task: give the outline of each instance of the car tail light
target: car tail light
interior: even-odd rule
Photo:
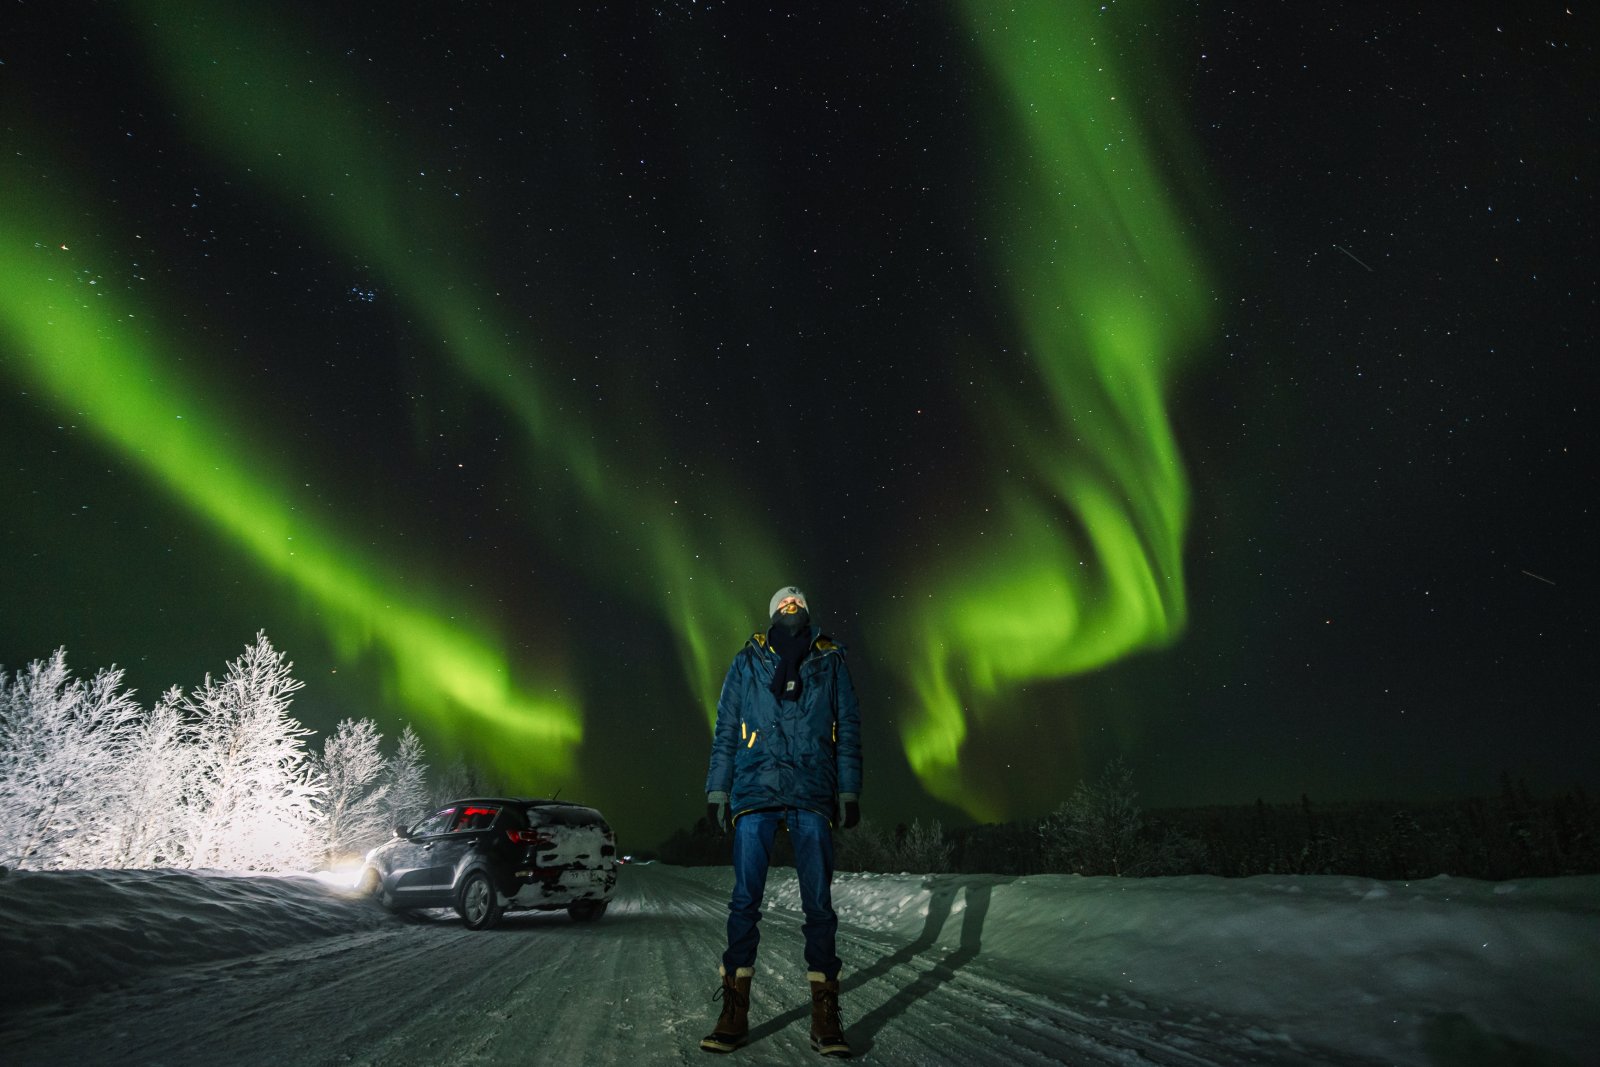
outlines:
[[[513,844],[546,848],[551,847],[554,843],[551,838],[535,830],[508,829],[506,832],[509,839]]]

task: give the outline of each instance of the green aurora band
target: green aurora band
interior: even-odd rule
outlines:
[[[1121,70],[1116,44],[1092,7],[1028,1],[997,15],[977,0],[964,0],[964,13],[1012,118],[991,154],[1006,165],[994,188],[995,271],[1013,280],[1014,317],[1029,363],[1023,387],[995,379],[986,464],[997,487],[990,507],[906,567],[939,606],[936,624],[884,597],[868,616],[905,672],[916,710],[898,723],[909,764],[931,793],[983,819],[1004,815],[1002,800],[962,769],[962,746],[989,717],[1005,714],[1018,687],[1090,671],[1175,638],[1186,620],[1181,556],[1189,494],[1165,405],[1176,374],[1209,325],[1205,283]],[[543,546],[621,592],[664,591],[689,690],[710,723],[730,637],[749,625],[749,590],[796,578],[787,551],[740,509],[731,478],[702,467],[691,485],[633,472],[621,444],[598,437],[607,415],[525,349],[526,317],[463,263],[470,224],[452,205],[450,190],[413,161],[439,157],[383,128],[382,109],[330,70],[312,67],[279,22],[251,25],[198,3],[131,4],[179,114],[257,188],[304,215],[335,254],[377,268],[389,292],[432,333],[439,358],[524,428],[527,520],[544,531]],[[163,358],[101,289],[91,295],[76,273],[94,261],[84,236],[40,219],[71,217],[14,195],[0,209],[5,234],[0,311],[26,373],[68,410],[85,412],[101,435],[317,605],[342,656],[382,649],[393,695],[451,735],[484,724],[517,739],[522,767],[536,750],[541,773],[565,774],[581,736],[581,718],[564,681],[540,678],[538,700],[515,691],[504,654],[489,640],[420,603],[413,582],[378,572],[294,505],[293,479],[267,476],[206,409],[204,394]],[[39,195],[11,162],[5,188]]]
[[[928,791],[980,818],[1002,818],[1005,806],[990,783],[962,771],[962,750],[972,725],[1004,709],[1013,691],[1029,683],[1080,674],[1174,639],[1186,622],[1182,552],[1189,491],[1165,404],[1183,356],[1202,338],[1210,319],[1202,270],[1164,186],[1157,157],[1133,102],[1162,95],[1127,83],[1109,20],[1093,5],[1038,0],[998,8],[978,0],[965,0],[964,11],[987,66],[1009,103],[1012,125],[991,154],[1005,166],[994,191],[1000,272],[1013,280],[1014,315],[1031,368],[1026,396],[995,382],[994,393],[1011,395],[993,414],[989,470],[1006,473],[990,512],[948,541],[944,559],[919,561],[913,588],[930,592],[933,610],[883,622],[919,707],[899,725],[909,762]]]
[[[314,51],[291,41],[283,19],[253,26],[208,4],[144,4],[143,30],[179,114],[268,194],[310,217],[335,253],[375,266],[393,294],[431,330],[443,359],[485,396],[515,417],[527,436],[526,483],[512,494],[528,504],[527,520],[545,530],[543,547],[652,611],[664,611],[678,647],[689,692],[711,727],[731,639],[749,631],[751,592],[794,580],[794,572],[765,527],[744,515],[733,491],[709,502],[705,487],[729,484],[700,457],[692,484],[669,485],[659,472],[642,482],[623,440],[608,448],[596,429],[624,425],[629,442],[647,434],[642,405],[620,421],[541,366],[525,345],[508,340],[528,333],[523,311],[459,263],[472,226],[460,220],[449,190],[412,161],[440,157],[428,147],[373,133],[384,108],[335,72],[309,66],[302,57]]]
[[[542,697],[517,691],[506,655],[487,637],[449,619],[466,612],[420,591],[417,575],[386,574],[363,561],[365,550],[308,517],[313,505],[297,498],[290,479],[264,471],[264,450],[237,440],[238,423],[214,412],[213,400],[178,370],[182,352],[164,357],[150,339],[160,330],[144,307],[129,308],[99,283],[107,254],[95,248],[83,222],[43,196],[14,158],[0,165],[0,181],[8,192],[0,214],[0,326],[6,331],[11,366],[49,394],[63,412],[85,420],[104,441],[244,549],[263,567],[287,580],[316,607],[336,650],[348,660],[379,650],[390,695],[457,738],[488,727],[500,742],[482,753],[517,781],[532,774],[569,782],[582,732],[579,711],[561,696],[561,679],[541,678]]]

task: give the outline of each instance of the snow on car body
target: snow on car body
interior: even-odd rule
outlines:
[[[471,930],[493,927],[506,909],[567,910],[576,921],[592,921],[602,916],[614,891],[617,865],[614,833],[596,808],[561,801],[519,798],[486,797],[453,801],[410,828],[397,828],[394,839],[368,853],[359,884],[387,908],[399,911],[438,907],[453,907]]]

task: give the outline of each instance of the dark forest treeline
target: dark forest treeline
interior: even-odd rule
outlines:
[[[1039,821],[964,828],[951,832],[955,866],[960,871],[1021,874],[1049,872],[1143,876],[1202,874],[1236,877],[1264,874],[1337,874],[1390,880],[1424,878],[1441,874],[1490,880],[1526,877],[1600,873],[1600,810],[1581,789],[1537,799],[1524,786],[1507,784],[1497,796],[1417,803],[1363,802],[1316,804],[1304,796],[1299,803],[1169,809],[1142,814],[1130,855],[1118,871],[1090,848],[1051,857],[1050,839]]]
[[[886,831],[868,823],[839,835],[841,870],[1025,874],[1050,873],[1135,876],[1301,874],[1345,875],[1390,880],[1417,879],[1443,875],[1487,880],[1600,873],[1600,810],[1582,789],[1540,797],[1504,776],[1498,795],[1445,801],[1315,803],[1304,795],[1298,803],[1169,809],[1142,812],[1134,802],[1126,771],[1114,763],[1098,783],[1083,786],[1046,818],[958,828],[947,832],[915,824]],[[678,832],[659,850],[663,861],[688,865],[729,864],[729,839],[709,831],[703,821],[691,830]]]

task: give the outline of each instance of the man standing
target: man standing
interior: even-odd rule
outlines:
[[[721,1012],[713,1032],[700,1041],[706,1051],[731,1052],[747,1039],[750,988],[759,939],[760,910],[775,833],[781,824],[790,833],[804,914],[805,959],[812,996],[811,1045],[825,1056],[850,1056],[851,1049],[843,1034],[838,1005],[840,960],[835,947],[837,920],[831,901],[834,824],[850,829],[858,822],[862,769],[859,710],[842,648],[812,625],[804,592],[787,585],[770,598],[768,630],[754,634],[734,659],[721,690],[706,785],[708,818],[725,832],[732,826],[735,882],[729,906],[728,945],[722,960]]]

